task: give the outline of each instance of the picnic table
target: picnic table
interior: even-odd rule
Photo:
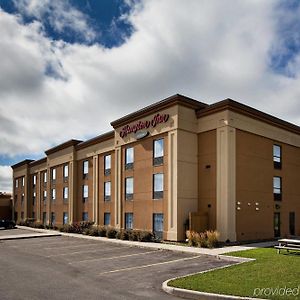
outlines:
[[[299,251],[300,249],[300,240],[296,239],[280,239],[279,241],[278,239],[279,245],[274,247],[278,250],[278,254],[280,254],[280,250],[287,250],[287,252],[292,251]]]

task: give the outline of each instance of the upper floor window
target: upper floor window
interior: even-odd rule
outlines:
[[[63,168],[63,176],[64,178],[68,178],[69,169],[68,165],[64,165]]]
[[[125,178],[125,199],[128,200],[132,200],[133,198],[134,182],[133,177],[129,177]]]
[[[83,176],[84,178],[87,177],[88,173],[89,164],[88,160],[84,160],[86,161],[83,161]]]
[[[23,175],[22,180],[22,187],[26,186],[25,185],[25,177]]]
[[[164,184],[164,174],[162,173],[158,173],[153,175],[153,199],[159,199],[163,198]]]
[[[104,185],[104,200],[107,201],[111,200],[111,182],[109,181],[107,182],[105,182]]]
[[[33,192],[33,200],[32,198],[33,202],[32,204],[35,205],[36,199],[36,192]]]
[[[47,181],[47,172],[44,172],[43,177],[43,182],[46,183]]]
[[[125,153],[125,169],[131,169],[133,168],[134,158],[134,148],[132,147],[130,148],[126,148]]]
[[[36,183],[36,179],[37,179],[36,175],[33,175],[33,184],[35,187]]]
[[[21,204],[23,205],[25,195],[24,194],[23,192],[21,195]]]
[[[17,178],[15,181],[15,187],[18,188],[18,186],[19,180]]]
[[[164,140],[162,139],[157,139],[159,140],[154,140],[153,151],[153,164],[155,165],[159,165],[163,164],[164,148]]]
[[[281,146],[277,145],[273,145],[273,158],[274,168],[277,169],[281,169],[282,161],[282,159]]]
[[[83,185],[83,202],[86,202],[88,199],[88,185]]]
[[[282,181],[281,177],[275,177],[277,176],[273,177],[273,190],[274,200],[280,200],[278,201],[282,200]]]
[[[63,197],[65,203],[67,199],[68,201],[68,187],[64,187],[63,190]]]
[[[109,175],[111,172],[111,155],[107,155],[105,156],[104,157],[104,171],[105,175]]]
[[[51,212],[51,225],[54,226],[55,224],[55,213],[53,212]]]
[[[56,197],[56,189],[52,189],[52,201],[55,201]]]
[[[51,172],[51,178],[54,182],[56,179],[56,170],[54,167]]]
[[[43,197],[44,203],[47,199],[47,192],[45,189],[43,193]]]

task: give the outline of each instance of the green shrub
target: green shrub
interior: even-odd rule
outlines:
[[[100,235],[99,232],[99,228],[97,227],[93,227],[89,229],[89,235],[92,236],[99,236]]]
[[[115,228],[109,226],[108,228],[107,226],[106,237],[109,238],[116,238],[116,236],[117,232]]]
[[[128,237],[130,241],[138,241],[138,237],[139,235],[138,231],[134,230],[128,230]]]
[[[107,227],[105,226],[101,226],[98,228],[99,234],[99,236],[102,237],[106,237],[106,235]]]
[[[154,240],[154,236],[152,232],[146,231],[138,231],[138,241],[143,242],[150,242]]]

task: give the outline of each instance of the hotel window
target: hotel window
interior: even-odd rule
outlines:
[[[56,199],[56,189],[52,189],[51,194],[52,192],[52,201],[53,203]]]
[[[281,169],[282,165],[281,156],[281,146],[277,145],[273,145],[273,160],[274,168],[277,169]]]
[[[52,181],[55,181],[56,179],[56,170],[54,167],[51,172],[52,173],[51,177]]]
[[[161,199],[163,198],[164,182],[164,174],[162,173],[156,173],[158,174],[153,174],[153,199]]]
[[[125,213],[125,229],[133,229],[133,213]]]
[[[35,212],[32,212],[32,219],[35,219]]]
[[[43,180],[44,184],[47,183],[47,172],[44,172],[43,176]]]
[[[274,200],[278,200],[278,201],[282,200],[282,181],[281,177],[273,177],[273,188]]]
[[[21,219],[24,220],[24,212],[21,212]]]
[[[55,224],[55,213],[53,212],[51,212],[51,225],[54,226]]]
[[[36,175],[33,175],[33,186],[37,185],[36,184]]]
[[[128,177],[126,178],[125,179],[125,199],[128,200],[132,200],[133,198],[133,192],[134,186],[133,177]]]
[[[164,140],[162,139],[157,139],[159,140],[154,140],[153,151],[153,165],[159,165],[163,164],[164,148]]]
[[[68,187],[63,187],[63,202],[66,203],[68,202]]]
[[[88,174],[89,163],[88,160],[84,160],[86,161],[83,161],[83,178],[87,178]]]
[[[33,192],[33,200],[32,198],[33,202],[32,204],[35,205],[36,199],[36,192]]]
[[[153,232],[155,233],[155,237],[161,239],[163,238],[163,214],[161,213],[154,213],[153,216]]]
[[[44,205],[46,203],[47,197],[47,192],[45,189],[43,193],[43,197]]]
[[[23,207],[24,199],[24,195],[25,197],[24,193],[22,193],[21,198],[21,204]]]
[[[68,224],[68,212],[63,212],[63,225]]]
[[[111,199],[111,183],[109,180],[108,182],[104,182],[104,201],[110,201]]]
[[[88,185],[83,185],[83,202],[87,202],[88,198]]]
[[[43,212],[42,220],[44,225],[46,225],[47,219],[47,213],[45,212]]]
[[[68,169],[69,171],[68,165],[64,165],[63,168],[63,175],[64,179],[68,178]]]
[[[131,169],[133,169],[134,157],[134,148],[132,147],[130,148],[126,148],[125,153],[125,168],[126,170]]]
[[[111,155],[108,155],[104,156],[104,174],[107,175],[111,174]]]
[[[88,212],[83,212],[82,215],[82,220],[84,221],[88,221]]]
[[[109,224],[110,226],[111,220],[111,214],[109,213],[104,213],[104,225],[108,226]]]
[[[17,178],[15,181],[15,187],[18,188],[18,182],[19,182]]]
[[[22,187],[26,186],[25,185],[25,177],[23,175],[22,180]]]

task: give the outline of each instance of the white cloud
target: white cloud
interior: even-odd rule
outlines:
[[[54,19],[60,23],[59,12],[52,8],[57,7],[62,1],[44,1],[42,6],[40,1],[18,0],[20,11],[36,17],[37,21],[31,24],[23,24],[21,18],[0,11],[0,53],[2,61],[0,65],[0,120],[1,124],[0,139],[0,153],[9,155],[39,153],[57,143],[73,138],[82,138],[99,134],[110,129],[109,122],[132,111],[176,93],[180,93],[210,103],[230,97],[288,120],[300,123],[300,113],[298,109],[298,100],[300,95],[299,66],[300,57],[295,57],[294,63],[288,67],[293,69],[294,77],[290,78],[274,72],[270,66],[270,55],[280,55],[282,41],[278,27],[279,15],[282,21],[284,14],[278,14],[278,1],[235,1],[235,5],[229,6],[225,1],[174,1],[158,1],[130,2],[133,8],[130,14],[121,16],[133,25],[135,32],[123,45],[110,49],[106,49],[97,44],[91,46],[76,44],[71,45],[61,41],[55,42],[46,37],[43,31],[42,17],[51,5],[54,25],[59,30],[71,25],[66,16],[61,16],[63,25],[55,24]],[[90,32],[86,21],[74,27],[80,32]],[[48,67],[55,71],[55,76],[46,76]]]
[[[12,169],[8,166],[0,166],[0,191],[3,192],[7,192],[12,193]]]

